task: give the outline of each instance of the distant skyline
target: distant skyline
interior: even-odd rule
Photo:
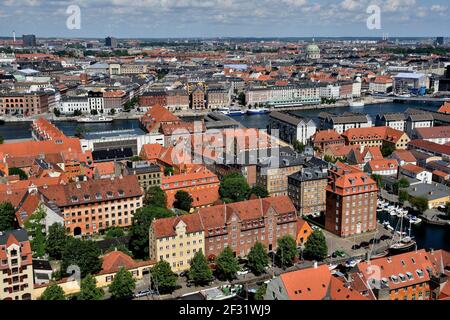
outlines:
[[[384,33],[392,37],[423,37],[450,36],[450,1],[446,0],[72,0],[0,0],[0,36],[11,36],[14,29],[18,38],[23,34],[34,34],[38,37],[101,38],[112,36],[119,38],[204,38],[227,37],[382,37]],[[381,30],[369,30],[365,24],[369,15],[366,11],[369,5],[378,5],[381,10]],[[66,21],[69,16],[66,11],[70,5],[78,5],[81,10],[81,30],[71,30],[66,27]]]

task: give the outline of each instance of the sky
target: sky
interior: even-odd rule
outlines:
[[[450,0],[0,0],[0,36],[11,36],[14,29],[18,36],[25,34],[35,34],[39,37],[97,37],[114,36],[120,38],[235,37],[322,37],[365,36],[380,37],[384,34],[394,37],[450,36]],[[367,28],[367,19],[377,11],[366,12],[370,5],[380,9],[380,19],[370,21],[380,21],[380,29]],[[80,15],[72,15],[73,5],[78,6]],[[74,17],[70,21],[68,29],[67,20]]]

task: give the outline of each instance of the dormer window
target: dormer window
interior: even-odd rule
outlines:
[[[409,280],[413,280],[413,274],[410,272],[406,272],[406,276],[407,276]]]
[[[96,193],[95,197],[97,200],[101,200],[102,199],[102,195],[100,193]]]
[[[72,196],[71,199],[72,202],[75,203],[79,201],[78,197],[76,196]]]
[[[421,269],[417,269],[416,272],[419,277],[419,278],[423,278],[424,277],[424,273]]]
[[[110,198],[114,197],[113,196],[113,193],[110,191],[107,192],[107,197]]]
[[[85,201],[89,201],[90,199],[90,195],[86,194],[85,196],[84,194],[84,199]]]
[[[403,274],[399,274],[399,277],[402,282],[406,282],[406,276]]]
[[[124,190],[118,190],[119,197],[120,195],[121,197],[125,195],[125,194]]]
[[[394,283],[398,283],[399,281],[397,276],[393,275],[391,277],[391,281]]]

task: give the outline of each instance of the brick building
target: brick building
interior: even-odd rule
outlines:
[[[49,111],[49,95],[44,93],[12,93],[0,95],[0,115],[20,115],[27,116],[38,115]]]
[[[341,237],[346,237],[376,230],[377,226],[376,218],[377,200],[377,195],[378,189],[375,181],[366,174],[352,167],[338,163],[338,166],[330,170],[330,178],[329,183],[326,189],[327,195],[325,223],[325,229]]]
[[[113,226],[124,227],[131,225],[133,215],[137,210],[143,206],[143,193],[136,176],[126,176],[126,177],[107,179],[93,180],[64,184],[53,186],[44,186],[39,188],[39,192],[44,196],[51,207],[57,209],[64,216],[64,224],[68,233],[76,236],[94,234]]]

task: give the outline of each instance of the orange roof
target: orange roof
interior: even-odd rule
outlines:
[[[149,132],[151,132],[155,130],[159,130],[160,124],[165,123],[178,123],[182,121],[179,118],[169,111],[164,107],[158,104],[153,106],[141,119],[141,123],[146,127]]]
[[[421,283],[430,281],[430,276],[427,270],[428,268],[432,269],[433,267],[425,250],[420,250],[415,252],[411,252],[390,257],[375,259],[368,262],[365,261],[358,264],[358,269],[368,281],[374,276],[374,268],[376,269],[381,281],[385,283],[391,290],[406,287],[414,286]]]
[[[450,102],[445,102],[444,105],[441,106],[437,112],[441,113],[450,114]]]
[[[406,164],[401,167],[402,170],[410,172],[415,174],[419,174],[424,171],[426,171],[425,169],[415,165],[411,164]]]
[[[103,97],[106,98],[120,98],[125,96],[126,94],[126,92],[122,90],[118,90],[120,91],[107,91],[103,93]]]
[[[363,296],[356,291],[350,288],[339,279],[332,276],[327,265],[322,265],[315,268],[309,268],[287,273],[281,275],[280,278],[286,290],[288,296],[290,300],[322,300],[328,298],[332,300],[366,300],[367,298]]]
[[[128,270],[144,266],[150,266],[154,265],[154,261],[144,261],[138,262],[134,261],[131,257],[124,253],[120,251],[113,251],[106,254],[102,259],[102,270],[99,274],[107,274],[114,273],[118,272],[120,268],[124,268]]]
[[[165,218],[156,220],[153,221],[151,226],[155,234],[156,238],[172,237],[176,235],[175,230],[178,224],[182,221],[186,226],[186,232],[189,233],[199,232],[203,231],[203,226],[201,222],[199,214],[190,214],[188,215],[184,215],[176,217]]]
[[[324,130],[322,131],[318,131],[313,135],[312,139],[314,142],[315,143],[322,142],[335,141],[339,140],[343,140],[343,137],[338,133],[334,130]]]
[[[402,136],[407,135],[402,131],[396,130],[390,127],[371,127],[367,128],[357,128],[349,129],[342,134],[349,142],[363,141],[382,140],[394,143],[396,143]]]
[[[396,158],[399,160],[406,162],[416,162],[416,159],[412,153],[408,150],[403,150],[399,149],[399,150],[394,151],[394,153],[390,156]]]
[[[384,159],[380,160],[372,160],[368,162],[369,167],[370,167],[372,172],[388,170],[397,170],[398,168],[398,164],[397,160],[393,159]]]
[[[115,172],[115,162],[111,161],[109,162],[105,162],[95,163],[93,164],[95,172],[100,175],[107,175],[114,174]]]

